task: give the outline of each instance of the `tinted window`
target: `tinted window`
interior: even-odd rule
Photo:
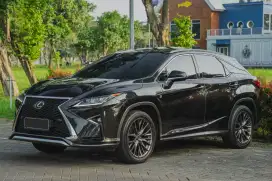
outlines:
[[[206,78],[221,77],[225,76],[225,71],[223,66],[221,62],[218,61],[215,57],[206,55],[195,55],[196,60],[199,68],[200,76]]]
[[[195,67],[191,56],[187,56],[183,55],[182,56],[178,56],[173,59],[166,67],[164,71],[162,73],[159,79],[160,81],[164,81],[171,72],[175,70],[175,71],[179,71],[184,72],[187,74],[188,79],[193,79],[197,78]]]
[[[128,80],[141,78],[146,77],[153,74],[162,64],[166,59],[167,54],[159,53],[134,52],[133,52],[128,53],[116,54],[105,59],[95,64],[89,66],[80,71],[74,75],[74,77],[89,78],[95,78],[116,79],[123,79]]]
[[[220,56],[220,59],[221,57],[223,61],[222,62],[227,70],[232,73],[245,74],[249,74],[247,70],[234,58],[225,56]]]

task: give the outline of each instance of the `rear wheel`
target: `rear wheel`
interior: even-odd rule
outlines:
[[[146,161],[152,153],[153,152],[156,140],[156,128],[152,119],[147,113],[140,111],[133,111],[128,114],[128,115],[122,128],[121,133],[120,144],[117,150],[118,158],[122,161],[126,163],[142,163]]]
[[[32,143],[35,148],[40,151],[48,154],[59,153],[63,152],[66,148],[67,147],[61,146],[53,145],[41,143]]]
[[[235,148],[242,149],[247,147],[251,143],[252,139],[252,131],[254,120],[253,115],[251,111],[248,107],[241,105],[236,107],[235,108],[230,118],[230,127],[229,132],[228,134],[223,136],[222,138],[223,138],[224,143],[233,148]]]

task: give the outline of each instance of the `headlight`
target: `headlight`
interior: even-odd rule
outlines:
[[[117,93],[115,94],[102,96],[96,97],[86,98],[81,101],[72,107],[86,107],[98,105],[102,105],[102,104],[107,102],[112,99],[120,95],[121,95],[121,93]]]

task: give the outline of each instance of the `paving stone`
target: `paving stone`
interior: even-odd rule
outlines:
[[[133,165],[127,165],[115,161],[111,154],[98,153],[94,154],[87,150],[73,149],[69,149],[62,154],[56,155],[51,155],[43,154],[34,149],[31,143],[13,141],[5,139],[11,134],[11,124],[3,122],[0,125],[0,181],[63,181],[161,181],[228,181],[233,180],[246,181],[250,180],[267,181],[271,181],[272,171],[272,146],[268,146],[260,143],[253,143],[253,146],[243,150],[235,150],[223,148],[220,141],[195,140],[189,141],[176,141],[166,142],[159,145],[151,158],[146,163]]]

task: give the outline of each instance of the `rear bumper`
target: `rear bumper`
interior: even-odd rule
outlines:
[[[30,142],[35,142],[49,144],[62,146],[69,147],[73,147],[92,148],[115,148],[119,145],[119,141],[116,139],[108,139],[98,142],[86,144],[76,143],[64,138],[57,137],[53,137],[36,135],[26,134],[18,133],[14,132],[9,138],[9,139],[14,140]]]

